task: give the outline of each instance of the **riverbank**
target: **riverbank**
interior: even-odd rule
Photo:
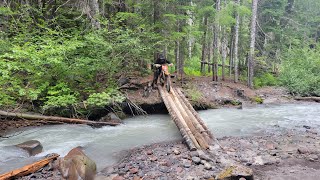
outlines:
[[[223,148],[218,150],[209,150],[206,155],[202,152],[190,152],[182,142],[175,142],[159,144],[155,144],[138,148],[130,151],[127,156],[119,164],[112,166],[106,168],[97,175],[97,179],[167,179],[213,179],[226,167],[230,165],[240,164],[253,169],[254,180],[281,179],[296,179],[313,180],[320,176],[320,161],[319,163],[320,148],[318,131],[305,125],[305,131],[294,129],[260,136],[240,137],[226,137],[218,139],[220,144]]]

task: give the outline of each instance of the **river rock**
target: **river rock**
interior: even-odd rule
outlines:
[[[181,153],[178,149],[174,149],[173,152],[175,155],[179,155]]]
[[[252,169],[249,168],[241,165],[233,165],[228,167],[219,173],[216,179],[219,180],[233,180],[237,179],[237,180],[241,178],[245,178],[247,180],[253,180],[253,173]]]
[[[90,158],[86,156],[80,148],[74,148],[63,158],[59,158],[58,163],[59,167],[59,171],[60,171],[63,177],[69,180],[88,179],[94,179],[96,172],[96,166],[95,162],[90,159]]]
[[[204,163],[204,168],[207,170],[211,170],[212,168],[211,164],[207,162]]]
[[[192,157],[192,161],[196,164],[200,164],[201,160],[199,157]]]
[[[15,145],[15,146],[20,148],[23,149],[28,152],[30,156],[33,156],[42,152],[43,148],[43,147],[39,141],[35,140],[30,140],[25,142],[24,142],[20,144]]]

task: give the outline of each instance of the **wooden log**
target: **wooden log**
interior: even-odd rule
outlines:
[[[183,104],[176,95],[175,90],[172,88],[171,92],[175,102],[179,110],[192,133],[196,138],[197,142],[198,142],[202,149],[206,149],[209,147],[208,143],[204,137],[202,136],[201,131],[198,130],[192,120],[193,115],[190,112],[191,116],[187,113],[188,109],[183,106]]]
[[[172,119],[175,123],[179,130],[189,149],[192,150],[196,150],[196,148],[189,136],[185,129],[184,129],[182,124],[179,120],[177,115],[173,110],[167,98],[165,97],[169,94],[165,94],[164,89],[163,91],[162,87],[158,86],[159,91],[162,98]]]
[[[40,120],[51,121],[55,121],[67,123],[80,124],[85,124],[99,126],[107,126],[105,125],[114,126],[118,125],[121,123],[111,122],[99,122],[86,120],[70,118],[61,117],[51,116],[35,115],[23,113],[16,113],[8,112],[0,110],[0,115],[10,117],[16,117],[31,120]]]
[[[295,97],[295,100],[310,101],[320,102],[320,97]]]
[[[208,130],[207,126],[205,124],[201,118],[200,118],[199,114],[195,111],[193,107],[187,99],[182,92],[180,88],[175,89],[177,90],[178,95],[180,95],[180,96],[184,102],[185,104],[196,118],[201,125],[203,126],[204,130],[206,130],[208,134],[213,141],[214,137],[210,130]]]
[[[0,180],[4,180],[17,178],[23,176],[33,173],[37,171],[48,164],[59,156],[58,154],[53,154],[51,156],[36,162],[25,166],[21,168],[14,170],[4,174],[0,175]]]
[[[188,107],[186,105],[182,99],[182,97],[178,95],[175,91],[171,91],[178,100],[182,106],[186,113],[188,118],[189,118],[192,123],[196,129],[202,136],[201,138],[205,140],[207,145],[210,144],[212,144],[212,140],[205,129],[203,127],[192,113]]]

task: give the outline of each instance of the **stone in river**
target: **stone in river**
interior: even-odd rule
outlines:
[[[31,140],[24,142],[20,144],[15,145],[15,146],[20,148],[28,152],[30,156],[33,156],[42,152],[43,148],[43,147],[39,141],[35,140]]]

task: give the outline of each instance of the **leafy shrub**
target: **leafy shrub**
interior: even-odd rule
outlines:
[[[278,82],[277,78],[273,76],[273,75],[269,73],[266,73],[258,77],[255,77],[254,80],[254,87],[257,88],[265,86],[274,86],[278,84]]]
[[[289,50],[283,57],[284,61],[282,67],[280,77],[281,84],[286,87],[287,87],[290,92],[295,95],[308,96],[320,96],[320,51],[317,49],[310,49],[307,47],[305,48],[300,48]]]

